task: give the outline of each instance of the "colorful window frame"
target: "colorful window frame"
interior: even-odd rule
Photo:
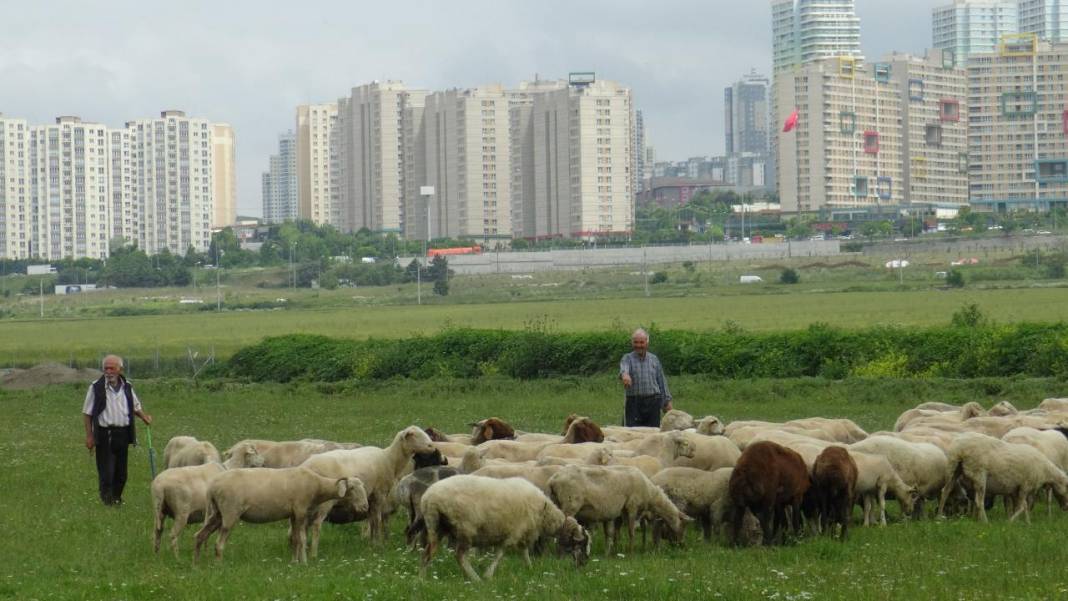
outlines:
[[[854,176],[853,189],[854,196],[858,198],[867,197],[869,193],[869,181],[867,177],[861,176]]]
[[[857,59],[851,56],[838,56],[838,75],[843,78],[848,79],[854,79],[856,74],[856,69]]]
[[[1038,40],[1037,34],[1033,33],[1018,33],[1016,34],[1007,34],[1002,36],[999,46],[999,54],[1003,57],[1033,57],[1037,54]]]
[[[1068,183],[1068,159],[1064,158],[1056,158],[1054,159],[1037,159],[1035,162],[1036,181],[1041,184],[1060,183]]]
[[[1037,92],[1028,90],[1030,91],[1010,91],[1002,93],[1000,103],[1002,115],[1007,118],[1028,117],[1032,116],[1037,112],[1038,106],[1038,101]]]
[[[910,101],[924,101],[924,82],[920,79],[908,79],[908,92]]]
[[[841,111],[839,117],[840,133],[845,134],[853,134],[856,130],[856,123],[857,121],[855,113],[850,111]]]
[[[888,63],[873,63],[873,76],[875,80],[880,83],[890,83],[892,66]]]
[[[927,145],[939,147],[942,146],[943,140],[943,130],[941,124],[927,124],[925,127],[925,141]]]
[[[879,132],[870,130],[863,133],[863,149],[865,154],[879,154]]]
[[[890,200],[892,197],[892,178],[887,176],[881,176],[877,178],[876,187],[877,195],[880,200]]]
[[[939,111],[940,121],[945,122],[959,122],[961,117],[960,112],[960,103],[959,99],[945,98],[939,101]]]
[[[959,152],[958,155],[958,161],[957,172],[960,174],[967,174],[969,169],[969,158],[967,152]]]

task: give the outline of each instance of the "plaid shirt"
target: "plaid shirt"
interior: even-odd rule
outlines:
[[[624,374],[629,374],[632,381],[631,387],[625,391],[627,396],[638,396],[661,395],[664,406],[672,400],[660,361],[654,354],[647,352],[644,359],[639,358],[636,352],[624,354],[620,362],[620,378]]]

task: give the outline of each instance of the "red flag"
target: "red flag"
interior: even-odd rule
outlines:
[[[783,130],[784,133],[789,132],[794,129],[797,125],[799,117],[798,111],[799,110],[795,108],[788,118],[785,120]]]

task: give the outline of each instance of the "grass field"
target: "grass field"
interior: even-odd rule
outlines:
[[[144,446],[131,452],[131,478],[122,509],[101,507],[96,499],[94,466],[84,447],[79,413],[85,386],[67,385],[18,392],[0,391],[0,519],[7,542],[0,547],[0,598],[23,599],[488,599],[903,599],[1048,599],[1068,596],[1068,576],[1063,569],[1063,535],[1068,519],[1058,511],[1048,519],[1042,506],[1031,525],[1006,523],[999,509],[987,526],[965,519],[892,524],[885,528],[855,528],[845,544],[813,538],[782,548],[737,550],[702,542],[692,531],[684,548],[636,549],[606,559],[597,535],[594,561],[581,570],[553,557],[538,558],[530,569],[515,555],[507,555],[494,581],[474,588],[465,584],[450,552],[440,554],[427,581],[416,578],[418,557],[401,549],[400,518],[395,519],[390,543],[370,545],[354,526],[324,528],[320,559],[306,566],[289,565],[284,524],[238,526],[221,565],[208,557],[195,569],[190,566],[192,527],[185,532],[181,559],[151,553],[148,455]],[[384,445],[397,430],[412,423],[461,432],[466,421],[497,414],[528,430],[557,431],[567,413],[578,410],[603,423],[618,423],[621,402],[617,383],[610,376],[521,382],[505,379],[382,382],[368,385],[255,385],[208,382],[195,389],[187,380],[142,381],[137,388],[156,421],[153,432],[157,457],[170,435],[189,434],[215,442],[221,448],[247,436],[280,439],[319,437]],[[814,415],[851,417],[870,431],[889,427],[901,411],[925,400],[994,402],[1005,398],[1023,409],[1048,396],[1068,396],[1068,382],[1018,379],[944,380],[803,380],[719,381],[698,377],[673,378],[676,405],[695,414],[715,413],[727,421],[744,418],[781,419]]]
[[[104,352],[116,352],[131,358],[133,375],[149,370],[157,352],[164,358],[184,358],[189,348],[206,357],[213,348],[221,358],[266,336],[300,332],[354,338],[377,337],[395,338],[436,332],[447,326],[517,329],[535,326],[565,331],[614,329],[622,331],[653,323],[662,329],[711,330],[731,322],[751,331],[799,329],[817,321],[844,327],[865,327],[877,324],[922,325],[948,324],[952,314],[966,304],[975,303],[988,317],[1001,322],[1068,320],[1068,305],[1064,289],[1032,288],[1027,289],[878,292],[819,292],[733,296],[626,298],[617,299],[441,305],[374,305],[340,308],[214,312],[151,316],[0,321],[0,365],[30,365],[44,361],[75,362],[94,366]]]

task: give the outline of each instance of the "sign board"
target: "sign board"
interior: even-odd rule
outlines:
[[[569,74],[569,84],[576,85],[587,85],[592,83],[597,80],[594,72],[573,72]]]
[[[431,196],[435,194],[435,190],[434,186],[420,186],[420,196]]]

